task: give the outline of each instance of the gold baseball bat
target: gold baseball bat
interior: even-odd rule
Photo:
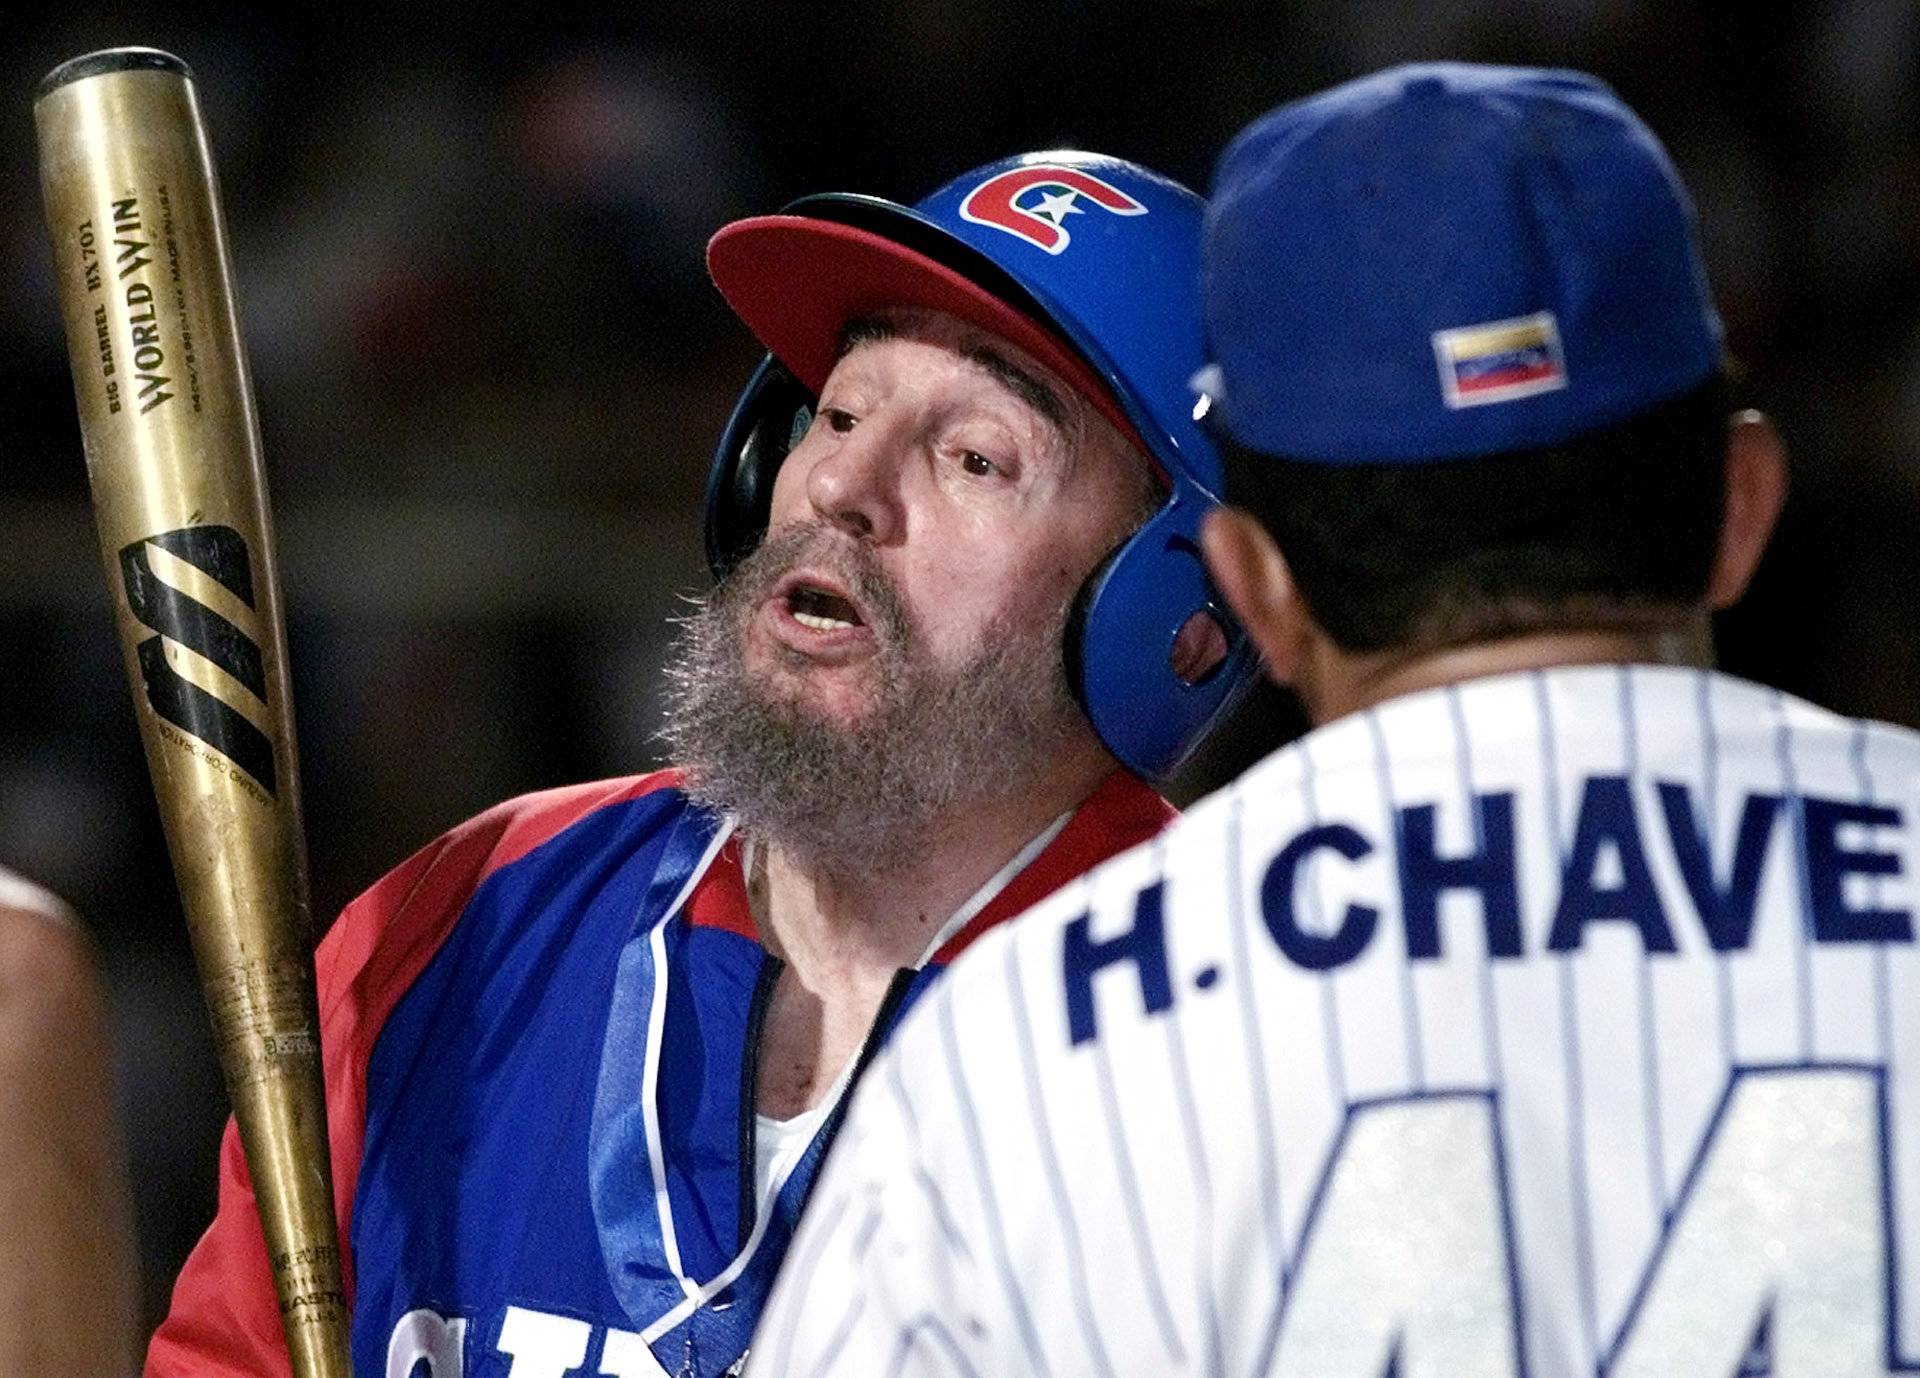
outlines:
[[[122,48],[77,57],[48,73],[35,101],[42,178],[89,477],[136,714],[263,1227],[293,1373],[299,1378],[350,1378],[345,1308],[328,1150],[308,889],[282,614],[254,403],[234,306],[225,226],[192,73],[178,58],[152,49]]]

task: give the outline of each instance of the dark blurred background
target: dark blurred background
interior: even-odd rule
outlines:
[[[150,1318],[157,1320],[179,1262],[210,1216],[223,1099],[112,634],[40,208],[30,107],[35,82],[58,61],[100,47],[140,42],[173,50],[195,67],[220,169],[282,549],[316,901],[326,915],[441,829],[510,793],[656,765],[656,671],[677,594],[701,588],[698,501],[710,447],[758,352],[703,278],[701,248],[715,226],[811,190],[857,190],[912,200],[964,169],[1013,151],[1072,144],[1133,157],[1204,189],[1215,153],[1241,124],[1275,103],[1400,59],[1450,57],[1581,66],[1610,80],[1668,143],[1699,204],[1710,268],[1735,351],[1793,447],[1797,481],[1783,530],[1748,602],[1720,627],[1725,666],[1846,711],[1920,724],[1920,7],[1907,0],[1758,5],[1742,0],[1278,0],[1129,4],[1098,0],[726,5],[658,0],[605,17],[454,18],[414,7],[405,18],[305,19],[255,6],[245,19],[14,17],[0,69],[0,420],[0,859],[71,898],[98,936],[112,989]],[[1290,704],[1268,691],[1175,787],[1195,798],[1298,730]]]

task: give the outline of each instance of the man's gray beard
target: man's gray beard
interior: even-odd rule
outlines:
[[[902,601],[871,552],[818,523],[773,532],[680,626],[668,667],[664,739],[696,799],[736,815],[746,833],[830,870],[887,874],[913,862],[929,828],[965,805],[988,807],[1029,787],[1084,723],[1066,685],[1061,645],[1068,609],[1034,632],[991,626],[957,669],[936,664],[915,631]],[[783,576],[803,562],[834,572],[854,594],[875,636],[874,703],[855,724],[826,720],[797,693],[782,693],[746,670],[743,653],[748,625]]]

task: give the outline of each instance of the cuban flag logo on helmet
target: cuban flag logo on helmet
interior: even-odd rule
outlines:
[[[1068,216],[1087,213],[1084,202],[1118,216],[1146,215],[1146,206],[1112,184],[1081,169],[1063,165],[1035,164],[1006,170],[980,184],[965,196],[958,211],[967,222],[993,227],[1033,243],[1054,256],[1066,249],[1072,237],[1065,223]]]

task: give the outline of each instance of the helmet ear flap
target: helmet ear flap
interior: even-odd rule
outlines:
[[[709,569],[717,582],[757,546],[768,526],[774,481],[780,467],[811,424],[817,398],[770,354],[751,377],[722,434],[708,478],[705,499],[705,546]]]
[[[1126,768],[1151,780],[1171,775],[1256,678],[1258,657],[1208,577],[1198,543],[1198,525],[1209,505],[1195,494],[1176,492],[1174,499],[1109,556],[1083,585],[1069,617],[1065,645],[1067,681],[1103,743]],[[1210,621],[1223,652],[1188,677],[1182,664],[1195,625],[1205,632]]]

